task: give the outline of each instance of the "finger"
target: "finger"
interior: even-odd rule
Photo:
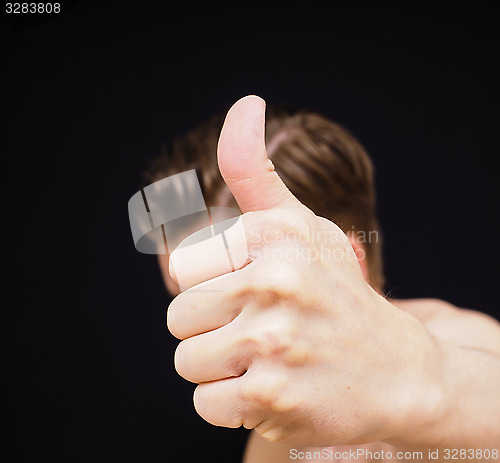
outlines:
[[[251,362],[251,353],[249,349],[244,350],[238,327],[240,323],[236,320],[219,329],[188,338],[180,343],[176,350],[174,358],[175,367],[178,374],[187,380],[196,383],[208,382],[227,378],[240,376],[246,372]]]
[[[199,384],[195,390],[194,395],[194,403],[197,413],[206,421],[214,425],[232,428],[236,428],[243,426],[248,429],[252,429],[263,422],[263,410],[254,402],[245,400],[248,379],[244,376]]]
[[[237,428],[245,424],[245,408],[240,397],[240,389],[243,377],[237,377],[235,378],[229,378],[217,381],[199,384],[195,389],[193,398],[196,411],[203,419],[213,425],[231,428]]]
[[[228,111],[220,136],[218,146],[218,161],[221,174],[243,212],[262,210],[278,207],[296,206],[301,204],[291,193],[275,171],[272,163],[268,158],[265,143],[265,102],[261,98],[251,95],[238,100]]]
[[[219,328],[231,322],[240,314],[243,304],[243,299],[237,295],[242,283],[248,280],[248,271],[243,271],[224,275],[198,285],[178,295],[171,303],[167,312],[167,325],[170,332],[179,339],[184,339]]]
[[[194,403],[197,413],[205,420],[213,425],[234,428],[242,426],[248,429],[255,429],[262,434],[268,434],[272,441],[273,433],[277,438],[281,433],[277,422],[269,419],[269,412],[276,414],[290,411],[292,402],[282,398],[283,379],[256,374],[249,371],[242,376],[198,384],[194,394]]]
[[[171,276],[180,286],[184,290],[214,277],[228,273],[245,266],[249,261],[246,233],[245,232],[242,217],[225,221],[203,229],[191,235],[180,243],[172,253],[169,260],[169,271]],[[215,236],[213,233],[215,228]]]
[[[247,213],[240,217],[237,222],[223,233],[207,240],[188,246],[183,244],[197,234],[193,234],[179,245],[170,256],[170,273],[173,279],[186,288],[193,287],[200,283],[224,274],[238,270],[246,266],[261,255],[261,250],[284,241],[292,236],[300,237],[309,228],[312,212],[303,207],[301,212],[290,214],[290,208],[280,208],[252,213]],[[216,285],[208,288],[214,291]],[[227,285],[223,285],[222,289],[227,289]],[[222,280],[215,282],[219,285]]]

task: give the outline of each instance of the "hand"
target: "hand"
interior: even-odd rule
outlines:
[[[199,384],[194,393],[195,410],[208,422],[220,426],[253,428],[268,440],[285,440],[298,445],[335,445],[395,439],[413,429],[409,424],[424,423],[430,413],[435,411],[440,398],[439,370],[436,366],[437,350],[433,339],[416,319],[394,307],[365,282],[350,241],[334,223],[315,215],[294,197],[279,178],[267,156],[264,140],[264,101],[252,96],[239,100],[229,111],[219,140],[218,155],[220,171],[243,211],[242,222],[247,239],[232,248],[236,272],[224,273],[220,254],[210,242],[173,252],[170,261],[173,277],[192,286],[174,299],[168,310],[168,326],[173,335],[183,340],[176,350],[175,365],[179,374],[188,380]]]

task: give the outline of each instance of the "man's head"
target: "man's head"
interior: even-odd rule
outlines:
[[[359,258],[366,279],[375,289],[382,290],[384,281],[382,267],[380,234],[375,209],[375,193],[372,163],[363,146],[344,128],[317,113],[305,111],[297,112],[278,107],[268,106],[266,114],[266,143],[268,154],[277,172],[293,194],[305,205],[318,215],[332,220],[349,236]],[[238,207],[220,174],[217,162],[217,145],[225,114],[220,112],[184,136],[176,139],[170,148],[152,163],[145,177],[150,182],[191,169],[196,169],[207,206]],[[176,294],[179,290],[168,275],[168,256],[160,256],[160,263],[169,292]]]

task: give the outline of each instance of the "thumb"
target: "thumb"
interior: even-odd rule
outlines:
[[[275,171],[272,163],[268,157],[265,144],[265,102],[261,98],[252,95],[241,98],[228,111],[220,136],[218,146],[218,163],[221,174],[243,212],[262,210],[278,207],[297,206],[302,205],[292,194]]]

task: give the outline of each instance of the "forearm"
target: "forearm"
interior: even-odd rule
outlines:
[[[444,350],[446,370],[444,375],[445,381],[445,399],[447,403],[448,415],[447,423],[449,430],[448,435],[444,427],[443,443],[449,444],[474,446],[477,448],[500,447],[500,358],[490,353],[470,348],[452,346],[448,346]]]
[[[458,346],[438,341],[439,358],[436,362],[437,368],[441,368],[441,402],[432,411],[432,415],[422,420],[415,420],[415,423],[427,423],[409,434],[388,441],[397,446],[417,446],[447,449],[500,449],[500,358],[491,353],[471,348]],[[427,409],[423,403],[422,410]],[[418,442],[414,441],[418,435]],[[481,458],[474,458],[475,462]]]

